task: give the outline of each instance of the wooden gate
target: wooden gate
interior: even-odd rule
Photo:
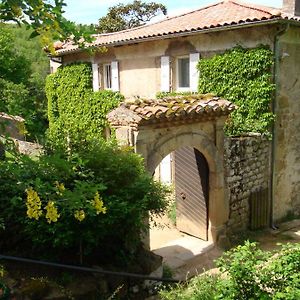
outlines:
[[[175,151],[174,155],[175,167],[175,172],[174,176],[175,182],[175,190],[177,209],[177,215],[176,220],[177,228],[181,231],[207,241],[208,214],[209,178],[209,171],[207,161],[201,152],[191,147],[183,147]]]

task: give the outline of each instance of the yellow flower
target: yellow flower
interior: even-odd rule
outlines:
[[[38,220],[39,218],[42,214],[42,210],[41,208],[42,204],[40,199],[36,191],[35,192],[31,186],[30,188],[26,189],[27,197],[26,203],[27,209],[27,215],[31,220],[32,218]]]
[[[59,183],[57,180],[55,183],[55,185],[57,189],[59,194],[61,194],[65,189],[64,184],[63,183]]]
[[[74,217],[80,222],[82,222],[85,218],[85,212],[82,210],[77,210],[76,212],[75,210]]]
[[[57,221],[60,216],[60,213],[59,215],[56,206],[55,208],[55,203],[52,201],[48,201],[48,202],[45,208],[46,212],[46,218],[48,223],[50,224],[52,222],[57,222]]]
[[[100,213],[101,213],[105,214],[107,210],[107,209],[104,205],[103,201],[100,197],[98,192],[96,192],[96,193],[93,200],[91,202],[93,207],[95,208],[97,215]]]

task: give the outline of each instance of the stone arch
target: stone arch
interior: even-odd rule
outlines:
[[[229,216],[229,204],[225,193],[224,166],[224,133],[223,129],[227,116],[236,108],[233,104],[227,100],[216,97],[210,94],[204,95],[195,95],[168,97],[159,100],[155,99],[139,100],[128,101],[122,104],[116,109],[108,114],[108,119],[111,125],[116,128],[116,137],[121,143],[133,146],[135,151],[143,156],[146,168],[152,175],[157,166],[166,155],[179,148],[187,146],[195,148],[203,154],[207,162],[209,171],[209,192],[208,215],[208,239],[217,242],[219,236],[225,234],[226,236],[226,227]],[[145,247],[149,237],[145,237]]]
[[[200,151],[205,157],[209,167],[209,192],[208,215],[208,239],[216,242],[218,238],[223,232],[229,216],[229,204],[225,196],[224,170],[223,161],[223,157],[211,139],[206,133],[199,129],[200,130],[187,131],[174,135],[172,131],[168,134],[161,135],[156,141],[156,142],[149,145],[150,146],[145,152],[145,148],[140,147],[138,136],[137,135],[136,152],[142,155],[145,159],[145,164],[148,171],[153,174],[156,168],[164,157],[173,151],[184,146],[190,146]]]

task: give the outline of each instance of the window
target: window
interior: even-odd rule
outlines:
[[[178,90],[188,90],[190,86],[190,61],[189,57],[181,57],[177,59],[177,86]]]
[[[104,64],[103,67],[104,84],[104,89],[111,89],[112,87],[112,78],[111,73],[112,75],[111,68],[111,64]]]

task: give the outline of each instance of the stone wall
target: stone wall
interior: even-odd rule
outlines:
[[[229,204],[229,218],[227,226],[228,232],[236,232],[245,230],[249,227],[250,213],[249,199],[252,192],[262,189],[268,188],[270,183],[270,156],[271,142],[259,135],[236,138],[226,138],[224,146],[225,150],[225,180],[227,187],[227,193]]]
[[[0,112],[0,136],[8,136],[15,139],[24,140],[24,135],[25,127],[24,123],[26,121],[22,118],[18,116],[14,116],[6,114],[7,113]]]
[[[300,33],[299,27],[295,28],[291,27],[280,37],[278,53],[278,65],[276,69],[277,87],[275,102],[275,111],[276,117],[275,124],[274,147],[274,183],[273,187],[274,203],[274,221],[279,222],[289,215],[300,216],[300,134],[299,130],[300,126]]]

